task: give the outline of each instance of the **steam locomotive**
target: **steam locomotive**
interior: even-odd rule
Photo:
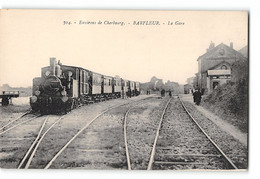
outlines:
[[[62,65],[56,58],[50,58],[50,66],[44,67],[41,70],[41,77],[37,77],[33,79],[33,83],[32,96],[30,99],[30,104],[33,111],[39,111],[43,114],[50,113],[56,113],[67,112],[82,105],[111,99],[120,98],[123,93],[130,97],[133,96],[138,96],[140,93],[140,83],[123,79],[117,76],[113,77],[104,75],[79,67]]]

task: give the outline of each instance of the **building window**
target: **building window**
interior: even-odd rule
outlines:
[[[227,66],[226,65],[222,65],[221,68],[223,70],[227,70]]]

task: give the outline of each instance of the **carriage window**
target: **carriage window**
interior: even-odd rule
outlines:
[[[95,85],[98,83],[97,78],[98,77],[94,76],[94,80],[93,80]]]
[[[83,75],[83,71],[81,70],[80,70],[80,76],[81,80],[79,81],[83,82],[83,77],[84,79]]]
[[[79,80],[79,71],[80,70],[76,69],[76,80]]]
[[[100,76],[93,76],[93,84],[97,85],[101,85],[101,80]]]
[[[87,83],[88,81],[89,76],[88,78],[88,72],[84,71],[83,70],[84,76],[84,83]]]

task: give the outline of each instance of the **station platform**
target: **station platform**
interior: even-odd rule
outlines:
[[[19,97],[20,93],[20,91],[3,91],[1,95],[0,93],[0,98],[2,99],[1,102],[2,106],[6,106],[10,104],[12,104],[12,98],[16,98]]]

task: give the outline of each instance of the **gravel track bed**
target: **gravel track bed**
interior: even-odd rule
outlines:
[[[115,103],[115,105],[120,104],[120,102],[113,100],[114,103],[111,103],[111,101],[108,101],[85,106],[75,110],[68,114],[58,123],[49,132],[42,141],[42,142],[39,146],[38,150],[36,152],[31,164],[31,168],[44,168],[47,164],[54,156],[77,132],[97,115],[106,109],[110,107]]]
[[[32,161],[30,168],[44,168],[48,163],[59,151],[71,138],[96,116],[105,110],[111,107],[119,105],[124,105],[130,102],[136,101],[147,97],[145,96],[139,96],[127,100],[121,99],[111,100],[100,103],[91,104],[72,111],[72,112],[68,114],[56,125],[49,132],[42,141]],[[57,162],[62,156],[64,152],[69,148],[71,144],[65,149],[63,153],[57,159],[50,168],[74,168],[80,166],[82,166],[77,163],[69,163],[67,166],[66,161],[69,161],[69,157],[74,155],[75,150],[72,146],[72,151],[69,152],[68,157],[64,159],[64,161]],[[82,156],[78,158],[86,159]],[[76,139],[82,135],[81,133]]]
[[[46,117],[40,117],[35,119],[13,129],[5,133],[0,136],[0,167],[3,168],[17,168],[20,162],[30,146],[33,142],[34,140],[37,136],[39,130],[45,118]],[[22,120],[28,119],[33,116],[27,116]]]
[[[127,118],[127,136],[129,152],[131,165],[132,169],[146,170],[149,162],[150,156],[152,149],[154,140],[159,123],[162,112],[168,100],[168,98],[161,99],[157,97],[151,99],[145,103],[140,103],[132,109],[131,109]]]
[[[232,136],[226,132],[222,130],[213,122],[204,116],[197,110],[196,109],[194,105],[188,102],[184,102],[185,105],[191,114],[195,119],[212,139],[223,151],[232,161],[239,169],[244,169],[248,168],[248,161],[247,156],[248,152],[247,148]]]
[[[162,124],[158,141],[157,143],[155,157],[153,166],[153,170],[176,170],[199,169],[227,169],[228,167],[227,163],[210,142],[199,129],[192,121],[186,113],[183,108],[178,98],[173,98],[168,107],[164,118]]]
[[[21,115],[26,112],[30,110],[30,106],[28,105],[20,106],[11,105],[7,106],[0,106],[0,126],[3,126],[12,120],[13,120]]]
[[[126,169],[126,164],[124,142],[122,124],[123,126],[123,117],[127,110],[127,106],[116,108],[118,109],[113,109],[100,117],[95,121],[74,140],[64,151],[60,156],[53,164],[50,168],[73,168],[96,169],[113,169],[117,168]]]
[[[41,116],[25,123],[5,133],[0,136],[0,168],[17,168],[22,159],[34,141],[38,134],[40,128],[47,116]],[[29,109],[27,106],[14,106],[10,105],[10,106],[0,108],[1,114],[0,122],[2,127],[3,126],[12,120],[16,118]],[[114,104],[126,103],[126,100],[111,100],[111,102],[101,105],[103,103],[97,104],[100,107],[95,107],[94,112],[103,109],[101,108],[106,108]],[[42,133],[43,134],[53,122],[54,122],[61,116],[53,115],[49,115],[48,114],[49,118]],[[35,116],[33,114],[29,114],[18,120],[9,126],[6,127],[6,129]],[[83,111],[87,108],[91,108],[91,106],[85,106],[81,108],[73,111],[72,111],[71,115],[73,116],[79,110]],[[41,159],[45,153],[49,153],[49,150],[47,148],[43,147],[45,150],[42,152],[37,152]],[[50,137],[52,143],[59,143],[56,139],[56,133],[52,133],[54,134]],[[66,138],[66,132],[59,135]],[[54,150],[56,146],[54,144],[51,148],[51,150]],[[64,128],[60,124],[59,129]],[[37,166],[33,166],[33,168],[41,168]],[[69,126],[71,124],[73,120],[70,120]],[[39,147],[46,145],[43,141],[44,144]],[[46,166],[43,163],[42,166]],[[67,118],[67,115],[64,117]]]
[[[124,119],[125,114],[129,108],[135,107],[151,99],[146,99],[131,104],[118,107],[111,110],[106,113],[96,120],[74,140],[64,151],[60,156],[53,164],[50,168],[69,168],[92,169],[127,169],[126,157],[124,141],[124,135],[123,131]]]

